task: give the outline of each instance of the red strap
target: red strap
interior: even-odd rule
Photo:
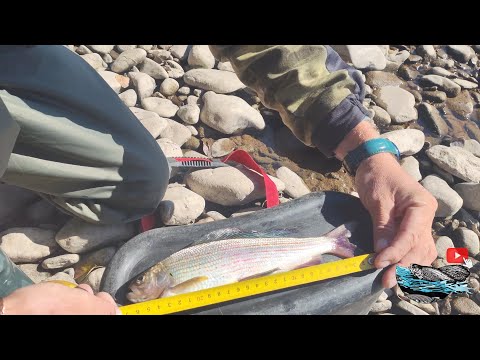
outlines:
[[[155,217],[152,213],[151,215],[144,216],[141,220],[140,225],[140,233],[141,233],[145,232],[154,228],[155,226],[156,220],[155,222]]]
[[[245,166],[250,169],[254,170],[262,175],[264,181],[266,194],[266,198],[267,208],[270,208],[279,204],[278,190],[275,184],[265,172],[246,151],[242,150],[235,150],[222,160],[224,162],[230,161],[234,161]]]
[[[265,172],[246,151],[242,150],[235,150],[222,160],[224,162],[230,161],[234,161],[245,166],[250,169],[255,171],[260,174],[263,178],[265,186],[266,196],[266,200],[267,208],[270,208],[279,204],[278,190],[275,184]],[[155,217],[153,214],[145,216],[141,219],[140,228],[140,232],[144,232],[153,229],[155,226]]]

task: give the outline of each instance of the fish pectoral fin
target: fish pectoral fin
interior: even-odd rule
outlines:
[[[240,281],[247,280],[264,276],[272,274],[275,272],[280,270],[281,269],[277,267],[277,268],[263,272],[251,275],[248,276],[243,278],[238,279],[238,281]]]
[[[175,286],[169,289],[169,292],[173,294],[174,293],[182,293],[187,292],[186,290],[190,287],[194,286],[194,285],[204,281],[208,280],[208,277],[204,276],[199,276],[190,279],[178,284]]]

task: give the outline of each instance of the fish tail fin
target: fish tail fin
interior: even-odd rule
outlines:
[[[350,236],[351,238],[351,233],[358,224],[354,222],[350,222],[342,225],[331,231],[323,236],[333,239],[333,249],[332,253],[337,256],[344,257],[353,257],[356,246],[349,241]]]

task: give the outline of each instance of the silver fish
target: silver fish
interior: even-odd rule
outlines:
[[[327,253],[346,258],[354,256],[355,246],[347,240],[351,235],[350,230],[354,224],[344,224],[323,236],[306,238],[281,237],[241,238],[227,239],[201,243],[181,250],[173,254],[152,267],[130,284],[131,292],[127,294],[128,300],[134,303],[146,301],[233,283],[252,278],[288,271],[321,263],[321,255]]]

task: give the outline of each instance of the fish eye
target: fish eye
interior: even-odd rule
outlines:
[[[143,275],[141,276],[138,278],[137,277],[136,283],[138,283],[138,284],[143,282],[145,278],[145,276]]]

